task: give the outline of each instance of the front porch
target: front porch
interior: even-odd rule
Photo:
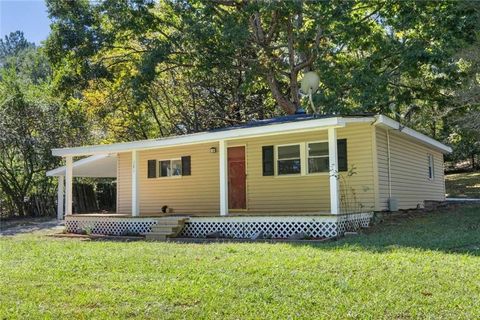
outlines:
[[[298,196],[284,197],[285,193],[290,193],[288,185],[302,189],[302,184],[296,177],[304,178],[307,174],[305,153],[306,149],[305,142],[297,146],[300,162],[294,166],[303,168],[285,176],[292,175],[292,179],[277,179],[278,173],[271,172],[280,160],[274,160],[273,155],[280,151],[270,151],[272,159],[263,162],[270,161],[270,172],[262,168],[263,144],[255,146],[256,157],[247,159],[248,151],[242,141],[236,138],[218,140],[205,146],[193,156],[195,165],[202,166],[192,174],[190,161],[192,152],[182,151],[182,154],[191,154],[182,158],[187,158],[188,170],[182,178],[157,174],[158,159],[167,157],[160,147],[154,149],[156,153],[152,153],[150,149],[135,149],[120,153],[107,153],[95,154],[77,161],[73,161],[74,154],[65,155],[65,166],[47,172],[48,176],[58,177],[58,220],[74,213],[72,191],[75,177],[99,178],[104,177],[116,178],[118,187],[117,194],[117,213],[124,213],[134,217],[155,214],[167,213],[200,212],[204,215],[235,216],[242,213],[253,215],[257,212],[261,215],[299,215],[308,210],[329,210],[305,214],[310,215],[338,214],[342,213],[340,206],[339,174],[337,129],[345,125],[336,122],[316,129],[314,136],[307,139],[320,139],[328,146],[327,155],[328,163],[325,171],[316,171],[308,177],[308,191],[315,196],[305,201]],[[285,143],[282,139],[289,138],[289,132],[276,129],[274,136],[282,136],[278,143]],[[243,148],[241,161],[228,154],[236,148]],[[261,177],[256,176],[247,170],[248,166],[260,168]],[[153,176],[150,176],[150,165],[151,160],[155,163]],[[206,154],[208,145],[216,145],[210,149],[208,158]],[[182,195],[183,189],[188,189],[189,194]],[[177,151],[169,158],[179,156]],[[175,186],[157,189],[163,185]],[[87,155],[79,152],[76,157]],[[197,208],[197,203],[201,203],[201,208]],[[312,186],[314,179],[318,183]],[[264,191],[272,186],[271,191]],[[302,136],[301,141],[308,140]],[[211,182],[203,184],[206,179]],[[205,163],[213,164],[206,167]],[[180,186],[179,181],[185,181]],[[163,201],[156,201],[163,197]]]

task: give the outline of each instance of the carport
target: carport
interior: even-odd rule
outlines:
[[[57,208],[57,217],[59,220],[63,220],[64,214],[71,215],[72,206],[73,178],[76,177],[104,178],[117,178],[117,158],[116,154],[98,154],[73,162],[71,166],[68,166],[72,169],[68,171],[66,166],[56,168],[47,172],[47,176],[58,177]],[[65,212],[66,207],[69,212]]]

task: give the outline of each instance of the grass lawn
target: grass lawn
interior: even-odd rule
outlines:
[[[480,207],[461,209],[393,220],[373,228],[366,234],[318,245],[310,245],[246,243],[189,244],[135,242],[106,242],[51,238],[43,235],[19,235],[0,238],[0,318],[42,319],[46,318],[59,319],[83,318],[88,319],[136,318],[141,319],[258,319],[263,318],[286,319],[330,319],[334,318],[403,319],[419,318],[452,319],[480,319]]]
[[[480,198],[480,172],[471,172],[469,173],[450,174],[445,176],[446,182],[446,190],[447,196],[452,197]]]

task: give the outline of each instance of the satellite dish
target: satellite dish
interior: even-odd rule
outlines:
[[[404,118],[404,115],[397,112],[397,105],[394,103],[390,103],[389,108],[390,112],[402,119]]]
[[[312,71],[305,73],[304,76],[301,81],[301,89],[302,93],[309,96],[309,99],[310,103],[313,113],[317,113],[314,105],[312,95],[318,90],[320,83],[320,79],[317,73],[313,71]]]
[[[390,103],[389,108],[392,113],[396,113],[396,104],[394,103]]]
[[[312,71],[305,73],[305,74],[301,81],[301,91],[305,94],[312,94],[316,92],[318,90],[320,82],[320,79],[317,73],[313,71]]]

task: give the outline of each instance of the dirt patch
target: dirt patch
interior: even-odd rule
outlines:
[[[30,219],[26,219],[7,221],[2,221],[0,224],[0,236],[11,236],[19,234],[31,233],[36,232],[46,233],[59,232],[64,231],[63,222],[59,222],[58,220],[50,218],[32,218]]]

